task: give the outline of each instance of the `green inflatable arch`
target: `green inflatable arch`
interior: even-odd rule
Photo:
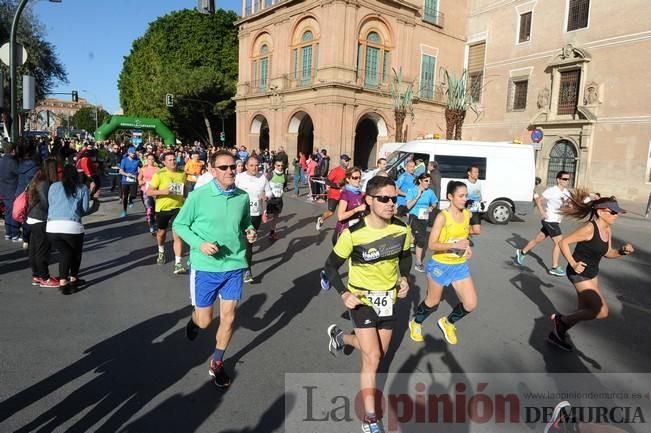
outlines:
[[[175,144],[175,135],[165,124],[158,119],[152,118],[145,118],[116,115],[112,115],[95,131],[95,140],[100,141],[105,140],[115,129],[145,129],[154,130],[158,135],[162,137],[165,144],[171,146]]]

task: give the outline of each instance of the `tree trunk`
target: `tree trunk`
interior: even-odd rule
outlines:
[[[403,126],[405,117],[405,113],[402,112],[398,110],[395,110],[395,119],[396,123],[395,134],[395,141],[399,143],[404,141],[403,140]]]
[[[462,127],[465,119],[466,113],[466,111],[459,110],[461,111],[458,112],[458,116],[456,120],[455,133],[454,139],[457,140],[461,140],[462,138]]]
[[[203,115],[207,132],[210,145],[214,146],[213,136],[210,121],[206,113],[204,111]]]
[[[448,140],[452,140],[454,136],[454,129],[456,121],[455,115],[455,111],[449,108],[445,109],[446,132],[446,139]]]

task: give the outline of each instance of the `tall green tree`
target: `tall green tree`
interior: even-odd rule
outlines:
[[[101,125],[110,115],[107,111],[100,107],[88,106],[79,109],[73,116],[71,120],[73,127],[79,129],[83,129],[89,132],[94,133],[96,129],[96,125]],[[95,114],[97,114],[97,122],[95,119]]]
[[[57,81],[67,82],[67,74],[64,67],[57,57],[55,47],[47,40],[43,31],[45,27],[36,17],[28,4],[24,10],[19,21],[16,40],[19,44],[23,45],[28,54],[28,58],[24,65],[18,65],[17,72],[18,105],[22,108],[22,82],[21,75],[31,75],[35,77],[36,87],[36,100],[41,99],[50,92]],[[9,42],[12,22],[18,4],[18,0],[0,0],[0,45]],[[0,64],[2,70],[6,78],[4,85],[4,106],[9,107],[10,100],[9,79],[9,69],[5,64]]]
[[[234,24],[238,17],[233,11],[217,10],[215,14],[205,15],[193,10],[181,10],[161,17],[151,23],[143,36],[134,42],[130,53],[125,59],[118,83],[121,105],[127,115],[159,118],[177,131],[178,135],[187,139],[197,138],[213,142],[213,126],[223,113],[233,114],[223,108],[236,93],[238,70],[238,42],[237,29]],[[165,105],[165,94],[174,94],[174,107],[170,108]]]

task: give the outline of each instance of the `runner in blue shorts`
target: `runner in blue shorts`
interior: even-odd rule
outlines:
[[[452,285],[460,301],[448,316],[441,317],[438,321],[438,325],[442,332],[444,337],[449,344],[457,344],[456,323],[476,308],[477,304],[477,296],[475,287],[469,271],[467,261],[472,255],[472,251],[469,245],[468,237],[470,230],[471,213],[464,208],[467,198],[467,187],[463,182],[450,181],[447,188],[447,197],[451,205],[437,215],[428,242],[429,249],[434,252],[432,258],[426,267],[428,287],[426,297],[417,307],[414,318],[409,322],[410,334],[412,340],[419,342],[425,341],[422,335],[422,324],[427,317],[438,308],[442,295],[444,286]]]
[[[243,273],[248,266],[246,258],[246,242],[256,242],[256,233],[251,222],[248,193],[235,187],[236,164],[233,156],[228,151],[217,151],[211,158],[210,169],[214,178],[211,182],[194,190],[189,196],[173,223],[174,231],[191,247],[190,256],[191,273],[190,278],[190,286],[191,298],[194,310],[186,328],[186,337],[190,340],[195,340],[199,330],[207,328],[213,319],[213,305],[219,296],[219,311],[220,321],[216,337],[216,346],[210,362],[209,373],[214,379],[215,385],[220,388],[227,388],[231,381],[224,368],[224,354],[232,336],[237,304],[242,297]]]

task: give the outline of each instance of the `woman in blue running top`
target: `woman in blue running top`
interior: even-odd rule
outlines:
[[[599,264],[602,257],[617,258],[633,253],[634,249],[630,243],[626,243],[618,249],[612,248],[612,238],[611,227],[617,219],[619,214],[626,212],[619,207],[615,197],[607,197],[591,200],[586,190],[577,190],[571,193],[568,204],[559,210],[561,214],[577,219],[589,219],[581,227],[560,242],[560,248],[562,253],[568,261],[567,275],[577,291],[578,301],[578,308],[568,315],[554,314],[551,317],[554,327],[548,338],[551,343],[566,351],[571,351],[572,347],[566,339],[566,332],[573,326],[582,321],[607,318],[608,312],[608,307],[598,285]],[[576,244],[574,252],[570,251],[570,244]]]

